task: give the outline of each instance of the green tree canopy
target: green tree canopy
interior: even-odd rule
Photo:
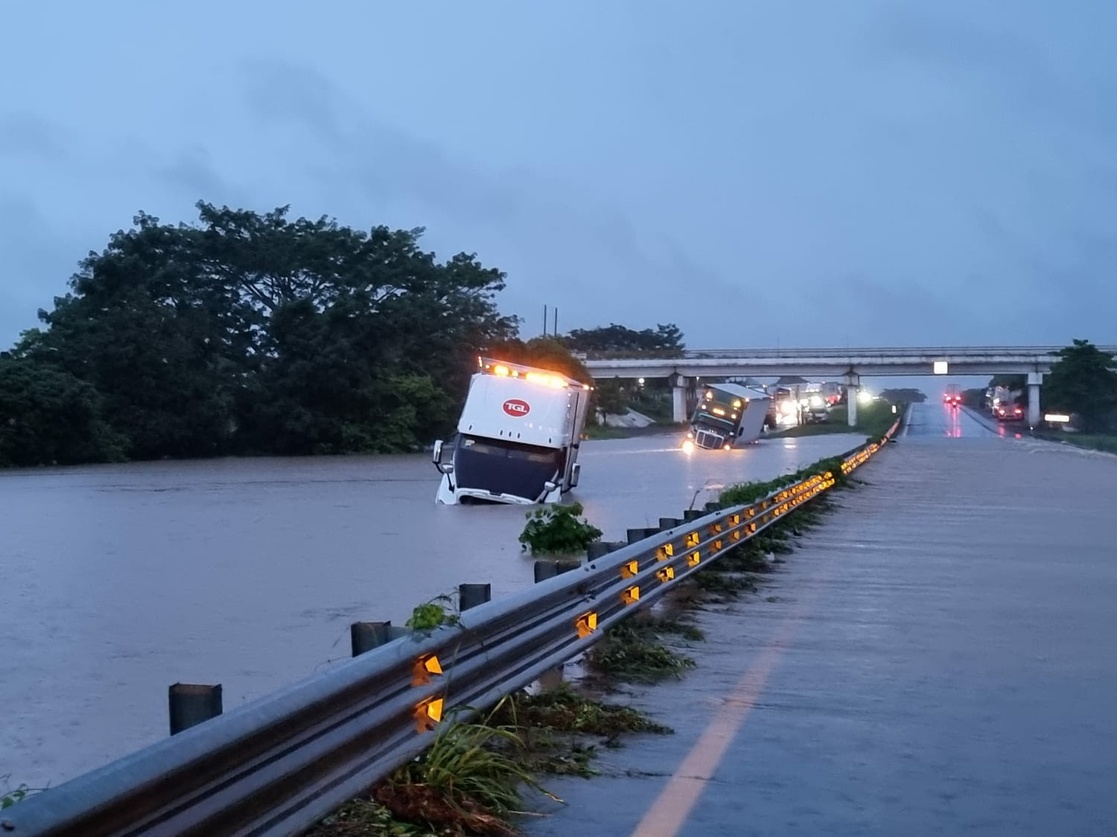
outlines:
[[[1094,432],[1117,431],[1117,359],[1085,340],[1074,339],[1073,345],[1060,350],[1058,359],[1044,382],[1042,396],[1045,409],[1066,411],[1080,416],[1082,429]]]
[[[129,457],[193,456],[245,452],[298,453],[403,450],[449,428],[481,345],[516,338],[517,321],[498,312],[494,295],[504,287],[504,275],[463,252],[442,263],[417,245],[423,230],[353,229],[326,218],[289,220],[286,206],[264,214],[198,203],[200,225],[169,225],[141,213],[130,230],[116,232],[103,252],[90,254],[50,312],[39,312],[46,328],[30,334],[17,350],[19,356],[90,385],[101,397],[100,415],[122,437]]]
[[[608,326],[585,330],[574,329],[562,339],[571,350],[589,355],[602,355],[627,353],[661,357],[679,357],[685,348],[682,332],[675,324],[660,324],[654,329],[635,330],[614,323]]]

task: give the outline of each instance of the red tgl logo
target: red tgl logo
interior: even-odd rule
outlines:
[[[511,416],[516,417],[526,416],[530,411],[530,406],[527,402],[520,399],[509,399],[503,403],[502,407],[505,413]]]

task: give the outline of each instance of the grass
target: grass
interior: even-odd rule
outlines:
[[[1040,432],[1034,433],[1035,437],[1051,441],[1063,442],[1081,448],[1117,454],[1117,435],[1109,434],[1095,434],[1048,432]]]
[[[781,432],[777,435],[785,437],[796,437],[855,432],[864,434],[870,438],[879,439],[904,411],[904,405],[897,405],[897,414],[892,414],[892,405],[881,401],[875,401],[868,404],[858,405],[858,420],[855,428],[849,428],[847,408],[843,406],[831,409],[829,421],[824,423],[800,425]]]
[[[527,808],[526,792],[532,791],[557,799],[536,780],[537,775],[574,775],[588,777],[598,774],[591,764],[600,749],[590,739],[601,738],[603,746],[614,747],[622,735],[635,733],[670,734],[674,731],[633,707],[606,703],[564,685],[534,696],[519,692],[500,701],[479,723],[449,721],[440,728],[430,748],[373,788],[366,796],[352,800],[309,832],[309,837],[464,837],[476,835],[515,836],[513,819]]]

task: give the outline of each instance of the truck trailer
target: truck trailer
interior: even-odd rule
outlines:
[[[478,359],[479,370],[472,377],[455,438],[434,443],[433,462],[442,475],[435,502],[450,505],[465,502],[528,504],[557,502],[562,495],[579,484],[580,468],[577,459],[591,396],[591,386],[551,371],[482,357]]]
[[[761,436],[772,398],[763,391],[729,383],[706,385],[702,391],[683,448],[726,449],[755,442]]]

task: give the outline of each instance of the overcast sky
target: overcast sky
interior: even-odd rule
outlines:
[[[638,328],[675,321],[692,347],[917,345],[1067,343],[1075,336],[1117,344],[1117,237],[1117,3],[1037,0],[747,2],[600,2],[246,2],[8,2],[0,16],[0,343],[9,344],[64,287],[78,260],[142,210],[168,221],[193,220],[198,199],[264,211],[289,202],[295,215],[331,215],[347,225],[426,226],[425,246],[444,257],[465,249],[509,273],[501,308],[526,317],[525,337],[540,332],[543,304],[560,307],[560,330],[617,322]]]

